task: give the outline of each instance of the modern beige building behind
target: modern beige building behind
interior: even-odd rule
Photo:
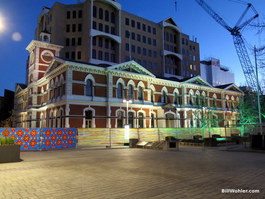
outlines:
[[[37,40],[46,40],[54,44],[64,46],[60,53],[60,57],[77,61],[103,66],[108,66],[127,61],[133,60],[143,66],[157,76],[170,78],[171,77],[180,79],[200,75],[199,46],[197,42],[190,40],[188,35],[183,34],[172,18],[168,18],[158,23],[153,22],[125,11],[121,10],[121,6],[117,1],[109,0],[87,0],[83,3],[67,5],[56,3],[50,8],[44,7],[38,19],[38,25],[35,38]]]

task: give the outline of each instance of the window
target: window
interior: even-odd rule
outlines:
[[[109,49],[109,40],[107,39],[105,39],[105,48],[108,49]]]
[[[107,52],[105,52],[105,61],[109,61],[109,53]]]
[[[79,59],[80,61],[81,57],[81,51],[78,51],[77,54],[77,59]]]
[[[126,43],[126,51],[129,51],[129,45],[130,44]]]
[[[143,36],[142,39],[143,43],[146,43],[146,36]]]
[[[72,24],[72,32],[76,32],[76,24]]]
[[[72,46],[75,46],[75,38],[72,38]]]
[[[93,23],[93,29],[97,29],[97,24],[94,20]]]
[[[132,52],[135,53],[135,45],[132,45]]]
[[[78,32],[82,32],[82,24],[78,24]]]
[[[111,34],[115,35],[115,27],[111,27]]]
[[[151,128],[155,128],[155,118],[153,113],[151,113]]]
[[[69,52],[67,52],[66,51],[65,56],[68,60],[70,56],[69,57]]]
[[[152,27],[148,26],[148,33],[151,33],[151,28]]]
[[[109,26],[107,25],[105,25],[105,32],[108,33],[109,33]]]
[[[115,54],[111,54],[111,58],[110,56],[111,60],[109,61],[114,62],[115,62]]]
[[[88,96],[92,96],[93,94],[93,85],[92,81],[88,79],[86,82],[85,91],[85,95]]]
[[[103,24],[101,23],[99,23],[99,29],[98,27],[99,31],[103,31]]]
[[[134,128],[134,113],[133,112],[129,112],[128,115],[128,122],[130,126],[130,128]]]
[[[94,48],[92,51],[92,58],[95,59],[96,59],[96,50]]]
[[[76,11],[73,11],[72,15],[73,13],[73,19],[77,18],[76,17]]]
[[[146,31],[146,25],[144,24],[142,24],[142,30],[145,31]]]
[[[137,53],[140,54],[141,54],[141,47],[138,46],[137,49]]]
[[[72,55],[71,57],[74,61],[75,59],[75,52],[72,52]]]
[[[101,8],[99,8],[99,19],[103,19],[103,9]]]
[[[156,35],[156,28],[153,28],[153,34]]]
[[[162,92],[161,101],[163,103],[167,103],[168,101],[167,95],[165,91]]]
[[[124,119],[123,112],[122,111],[118,111],[117,116],[117,128],[123,128],[124,125],[123,124]]]
[[[95,17],[96,19],[97,15],[97,7],[95,6],[93,6],[93,17]]]
[[[146,55],[147,53],[147,52],[146,48],[143,48],[143,55]]]
[[[144,128],[144,115],[141,111],[138,115],[138,127],[140,128]]]
[[[85,110],[85,128],[92,128],[92,124],[93,114],[91,110],[87,110],[86,112]]]
[[[70,19],[70,15],[71,15],[69,10],[68,12],[67,10],[67,19]]]
[[[99,60],[103,60],[103,52],[102,51],[98,51],[98,58]]]
[[[98,46],[101,47],[103,46],[103,39],[101,38],[99,38],[99,42]]]
[[[115,43],[112,39],[111,42],[111,50],[115,50]]]
[[[126,38],[129,38],[130,36],[130,32],[126,30],[125,33]]]
[[[117,98],[123,98],[123,85],[120,83],[118,83],[117,94]]]
[[[131,36],[132,40],[135,40],[135,33],[131,33],[132,35]]]
[[[141,42],[141,35],[139,34],[137,34],[137,41]]]
[[[155,95],[153,90],[151,90],[151,102],[154,103],[155,101]]]
[[[179,105],[179,98],[177,93],[175,93],[174,96],[174,103],[175,105]]]
[[[152,43],[152,42],[151,38],[148,38],[148,44],[151,45]]]
[[[135,25],[135,21],[133,19],[131,22],[131,25],[134,29]]]
[[[109,11],[107,10],[105,10],[105,21],[109,21]]]
[[[128,92],[127,96],[128,94],[128,99],[132,100],[133,98],[134,100],[134,92],[133,87],[134,86],[130,85],[129,84]]]
[[[79,10],[78,13],[78,18],[82,18],[82,10]]]
[[[144,92],[143,87],[140,86],[138,89],[138,100],[143,101],[144,99],[143,94],[144,96]]]
[[[94,36],[92,40],[93,46],[96,46],[97,38],[95,37]]]
[[[140,31],[141,27],[141,23],[139,22],[137,22],[137,29],[139,29]]]
[[[111,22],[115,24],[115,15],[113,11],[111,14]]]
[[[128,25],[129,25],[129,19],[127,18],[125,18],[125,24]]]
[[[78,37],[78,41],[77,42],[80,47],[82,44],[82,38],[80,37]]]
[[[152,57],[152,50],[149,49],[148,52],[148,56],[151,57]]]
[[[153,39],[153,46],[156,46],[156,39]]]

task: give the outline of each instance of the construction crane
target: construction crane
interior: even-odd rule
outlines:
[[[222,26],[230,32],[233,37],[233,39],[236,50],[238,56],[246,79],[247,85],[253,89],[253,90],[258,91],[262,94],[261,89],[257,82],[256,74],[255,73],[255,69],[252,64],[249,57],[242,35],[240,31],[245,27],[253,20],[259,16],[252,4],[248,3],[246,8],[238,20],[236,24],[233,28],[228,25],[208,4],[206,4],[204,0],[196,0],[196,1],[213,19]],[[251,8],[254,13],[254,15],[250,18],[242,23],[241,23],[246,14],[249,10]]]

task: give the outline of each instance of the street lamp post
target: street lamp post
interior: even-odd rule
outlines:
[[[124,126],[125,130],[124,134],[125,138],[125,144],[127,139],[128,140],[130,138],[129,131],[130,131],[129,128],[130,130],[128,118],[128,113],[129,103],[132,103],[132,100],[123,100],[124,103],[126,103],[126,125]]]
[[[126,103],[126,125],[128,125],[129,124],[128,119],[128,115],[129,103],[132,103],[132,100],[123,100],[124,103]]]

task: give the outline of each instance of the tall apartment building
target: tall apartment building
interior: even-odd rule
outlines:
[[[87,0],[83,3],[67,5],[56,3],[50,8],[44,7],[38,19],[38,24],[35,37],[36,40],[47,41],[57,45],[64,46],[60,53],[60,57],[77,61],[103,66],[108,66],[127,61],[133,60],[143,66],[158,77],[173,77],[182,78],[195,76],[200,74],[199,51],[199,43],[190,40],[188,35],[183,34],[172,18],[165,19],[159,23],[156,23],[130,13],[121,10],[121,5],[115,0]]]

